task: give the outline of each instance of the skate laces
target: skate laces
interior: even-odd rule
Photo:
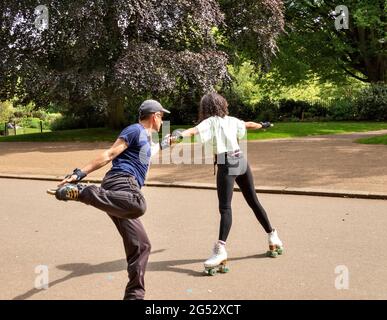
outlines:
[[[214,245],[213,252],[215,255],[219,255],[221,252],[221,246],[223,246],[219,243],[217,243]]]
[[[78,199],[79,193],[78,187],[76,186],[69,185],[66,189],[66,196],[67,198],[75,200]]]

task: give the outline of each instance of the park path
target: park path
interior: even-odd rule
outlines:
[[[334,135],[329,135],[287,139],[267,140],[248,142],[248,157],[255,179],[256,187],[300,188],[369,192],[387,194],[387,145],[367,145],[355,143],[354,140],[363,137],[386,134],[387,130],[371,132]],[[76,167],[82,166],[110,145],[110,143],[85,143],[73,142],[37,143],[27,142],[7,143],[0,143],[0,174],[25,175],[45,175],[61,177]],[[214,183],[213,166],[209,164],[152,164],[148,177],[148,182],[159,182],[170,183],[179,182]],[[101,179],[108,168],[103,168],[91,174],[90,178]],[[200,145],[196,144],[188,148],[200,149]],[[174,148],[183,148],[182,144]],[[194,152],[195,156],[200,153]]]
[[[387,239],[385,228],[387,222],[386,201],[377,200],[330,198],[284,195],[259,194],[260,200],[270,216],[271,223],[277,228],[285,247],[284,255],[276,259],[266,258],[267,242],[266,235],[240,193],[235,193],[233,200],[233,226],[227,243],[230,273],[209,277],[202,276],[203,262],[209,255],[218,234],[219,220],[216,191],[145,187],[143,191],[147,200],[147,211],[142,219],[152,244],[152,250],[145,278],[147,290],[146,299],[213,299],[226,300],[249,299],[387,299],[387,252],[382,248]],[[104,212],[77,202],[60,202],[44,192],[53,182],[9,179],[0,179],[0,231],[2,238],[0,245],[0,254],[2,261],[0,268],[0,299],[121,299],[127,282],[126,266],[122,241],[114,225]],[[37,266],[47,266],[49,287],[46,291],[34,289],[36,277],[45,269]]]

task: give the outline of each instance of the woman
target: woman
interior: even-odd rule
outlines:
[[[215,274],[215,268],[219,267],[221,272],[227,272],[226,263],[227,259],[226,242],[232,223],[232,216],[231,203],[235,181],[242,192],[245,199],[250,207],[253,211],[257,219],[268,235],[269,249],[267,256],[275,257],[283,252],[283,245],[277,234],[276,230],[272,228],[266,213],[264,209],[259,202],[256,195],[252,174],[248,162],[239,148],[238,140],[245,136],[247,129],[255,129],[266,128],[272,126],[269,122],[263,123],[245,122],[233,117],[228,116],[228,104],[225,98],[216,93],[211,93],[202,97],[200,104],[199,118],[201,122],[195,127],[184,131],[180,133],[181,137],[189,137],[193,135],[199,135],[200,141],[204,143],[212,142],[216,163],[218,168],[216,180],[217,184],[217,191],[219,202],[219,209],[221,217],[220,222],[219,238],[214,247],[212,255],[204,263],[205,269],[210,274]]]

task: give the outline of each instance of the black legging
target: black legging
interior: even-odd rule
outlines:
[[[217,186],[217,191],[219,202],[219,209],[221,216],[219,236],[219,240],[226,241],[232,224],[232,213],[231,204],[233,193],[234,181],[237,183],[245,199],[250,207],[253,211],[256,217],[267,233],[271,233],[272,229],[269,220],[265,211],[258,200],[255,190],[253,178],[250,167],[246,159],[242,158],[223,161],[221,165],[218,159]]]

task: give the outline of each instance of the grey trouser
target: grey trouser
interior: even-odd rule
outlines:
[[[151,248],[151,245],[144,228],[139,218],[146,212],[146,203],[143,195],[135,178],[128,173],[118,172],[108,172],[104,178],[100,187],[93,185],[88,186],[83,189],[80,195],[79,200],[84,203],[93,206],[106,212],[113,221],[122,237],[125,248],[129,281],[126,288],[124,299],[143,299],[145,294],[144,277],[146,267]]]

